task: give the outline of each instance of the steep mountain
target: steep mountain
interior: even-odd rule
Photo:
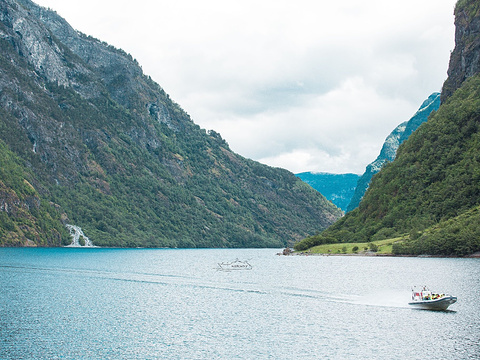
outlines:
[[[440,93],[432,93],[422,104],[419,109],[412,118],[396,127],[389,135],[386,139],[383,145],[380,153],[376,160],[367,165],[365,172],[359,179],[356,186],[355,191],[350,203],[348,204],[347,211],[351,211],[357,208],[367,189],[373,176],[381,170],[385,163],[393,161],[395,158],[398,147],[424,122],[427,120],[432,111],[436,111],[440,105]]]
[[[269,167],[234,154],[218,132],[202,130],[150,77],[143,74],[141,67],[129,54],[76,31],[54,12],[38,6],[29,0],[0,0],[0,148],[2,159],[0,178],[0,245],[19,246],[29,245],[56,246],[71,242],[66,224],[79,226],[95,245],[124,246],[211,247],[284,246],[332,223],[341,216],[341,212],[321,195],[286,170]]]
[[[438,111],[416,130],[398,149],[396,158],[373,177],[371,184],[358,208],[349,213],[321,234],[307,238],[296,245],[296,249],[305,249],[318,244],[332,242],[367,242],[373,240],[400,237],[392,248],[395,254],[467,255],[480,251],[480,152],[480,58],[467,57],[464,62],[450,61],[449,75],[455,77],[462,72],[462,68],[478,69],[469,74],[454,92],[450,95],[455,80],[447,80],[442,91],[442,103]],[[462,29],[472,29],[480,20],[480,5],[477,0],[460,0],[455,7],[456,24],[461,23]],[[464,32],[456,30],[456,47],[452,55],[469,53],[470,47],[463,48],[479,42],[479,33],[471,31],[469,43],[462,41]]]
[[[480,72],[480,19],[477,14],[480,10],[480,2],[471,0],[458,0],[455,11],[455,47],[450,57],[448,73],[448,77],[442,88],[441,101],[443,103],[461,86],[466,79]]]
[[[355,191],[359,175],[355,174],[338,174],[322,173],[304,172],[295,175],[318,191],[334,204],[345,212]]]

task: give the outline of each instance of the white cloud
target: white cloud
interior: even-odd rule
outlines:
[[[159,1],[138,0],[134,3],[123,0],[36,0],[39,4],[53,8],[76,28],[131,53],[143,67],[192,117],[200,126],[220,132],[234,150],[244,156],[294,171],[362,172],[367,164],[375,159],[386,136],[399,124],[412,116],[426,97],[440,89],[446,77],[449,55],[454,39],[453,11],[456,0],[405,0],[401,2],[378,0],[353,1],[300,0],[294,3],[283,0],[205,0],[201,2],[191,0]]]
[[[346,80],[338,87],[323,95],[306,95],[301,103],[283,110],[269,109],[246,120],[242,118],[222,118],[209,124],[213,128],[224,127],[223,135],[234,150],[273,166],[285,167],[294,172],[311,171],[341,172],[348,171],[362,173],[366,165],[365,158],[372,162],[379,153],[383,141],[398,123],[390,118],[390,114],[407,120],[412,114],[409,103],[404,100],[385,97],[377,93],[374,88],[368,87],[362,78],[351,78]],[[348,111],[344,110],[348,105]]]

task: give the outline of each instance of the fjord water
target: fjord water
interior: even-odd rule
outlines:
[[[68,248],[46,249],[0,249],[0,359],[407,359],[480,358],[480,261],[476,259],[358,257],[344,256],[276,256],[276,250],[266,249],[218,250],[214,249],[191,250],[147,249],[88,249]],[[427,284],[435,290],[448,292],[458,297],[458,302],[445,312],[415,310],[408,307],[411,286]],[[237,259],[246,260],[253,266],[252,270],[224,272],[216,269],[217,263]]]

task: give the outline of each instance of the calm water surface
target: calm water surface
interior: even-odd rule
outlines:
[[[78,249],[63,248],[59,249],[0,249],[0,359],[448,359],[480,359],[480,259],[398,258],[330,256],[305,257],[297,256],[276,256],[273,249],[215,250]],[[411,286],[425,284],[435,290],[458,296],[458,302],[445,312],[414,310],[408,307]],[[237,259],[250,261],[253,270],[225,272],[216,270],[217,263]]]

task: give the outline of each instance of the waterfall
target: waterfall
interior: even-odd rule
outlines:
[[[83,232],[81,228],[75,225],[66,224],[67,229],[70,231],[70,235],[72,236],[72,243],[66,247],[94,247],[93,243],[92,242]],[[80,240],[84,241],[85,245],[81,245]]]

